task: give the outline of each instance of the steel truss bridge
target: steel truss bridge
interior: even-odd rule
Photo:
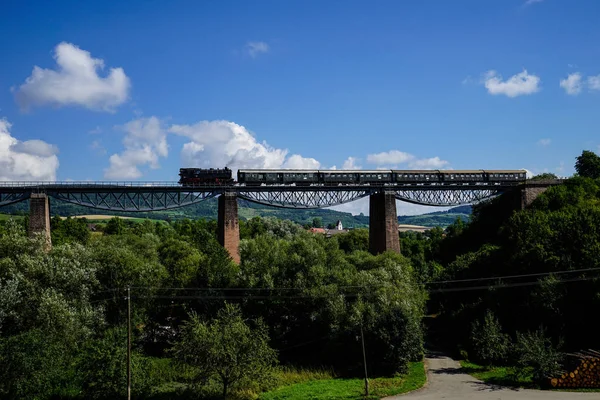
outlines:
[[[63,182],[0,182],[0,206],[27,200],[32,193],[43,193],[56,199],[71,203],[103,210],[138,212],[166,210],[190,205],[226,193],[234,193],[240,198],[253,202],[276,207],[307,209],[322,208],[347,203],[380,192],[392,193],[399,200],[415,204],[434,206],[453,206],[470,204],[494,197],[521,184],[516,182],[498,184],[488,183],[440,184],[427,183],[372,185],[319,185],[305,186],[285,185],[247,186],[236,184],[224,186],[182,186],[173,182],[84,182],[67,181]]]

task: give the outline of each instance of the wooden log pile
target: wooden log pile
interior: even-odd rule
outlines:
[[[592,350],[586,350],[576,353],[572,353],[566,354],[567,358],[566,366],[571,366],[567,370],[562,372],[560,376],[551,378],[550,383],[552,387],[561,388],[600,388],[600,352]]]

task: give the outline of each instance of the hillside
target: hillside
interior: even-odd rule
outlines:
[[[293,221],[302,224],[311,224],[314,218],[321,218],[324,225],[333,224],[340,220],[344,226],[350,228],[367,227],[369,222],[369,216],[358,215],[326,209],[308,210],[279,208],[261,205],[239,199],[239,218],[244,219],[249,219],[257,216],[264,217],[270,216]],[[201,218],[210,219],[216,218],[218,205],[216,198],[192,205],[172,210],[142,213],[114,212],[110,213],[114,215],[167,220],[174,220],[186,218],[195,219]],[[418,225],[431,227],[436,226],[444,227],[454,222],[458,217],[468,221],[470,214],[471,206],[461,206],[449,210],[413,216],[398,216],[399,224]],[[58,215],[63,216],[86,215],[104,215],[108,214],[107,210],[97,210],[51,199],[51,216]],[[23,202],[0,208],[0,213],[7,214],[26,214],[28,210],[28,202]]]

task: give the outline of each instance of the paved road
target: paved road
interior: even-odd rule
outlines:
[[[399,400],[412,399],[431,400],[435,399],[495,400],[503,399],[512,400],[573,400],[600,399],[600,393],[560,392],[508,388],[484,383],[467,374],[461,372],[459,363],[447,357],[441,356],[431,356],[427,359],[428,369],[428,382],[424,388],[405,395],[394,396],[386,398]]]

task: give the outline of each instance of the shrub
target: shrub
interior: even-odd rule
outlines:
[[[561,346],[560,342],[557,347],[553,346],[551,339],[546,337],[545,331],[541,326],[537,331],[533,332],[521,333],[517,331],[517,338],[514,350],[517,362],[520,367],[533,367],[533,379],[539,382],[545,382],[547,378],[558,374],[561,369],[562,354],[557,350]]]
[[[216,319],[209,323],[201,321],[196,314],[191,314],[190,319],[184,325],[181,340],[173,347],[173,352],[177,360],[183,363],[198,368],[195,383],[203,386],[210,382],[211,378],[216,380],[221,384],[223,398],[227,397],[228,391],[233,387],[239,389],[247,389],[254,385],[260,385],[266,379],[271,376],[272,368],[277,362],[276,352],[268,344],[269,339],[266,325],[259,320],[254,322],[252,327],[243,319],[239,306],[230,304],[226,304],[224,308],[219,311]]]
[[[482,325],[479,321],[475,321],[472,326],[471,337],[471,341],[473,348],[474,355],[478,361],[488,365],[500,364],[505,362],[509,353],[511,343],[508,335],[502,333],[500,324],[491,311],[487,310]]]

